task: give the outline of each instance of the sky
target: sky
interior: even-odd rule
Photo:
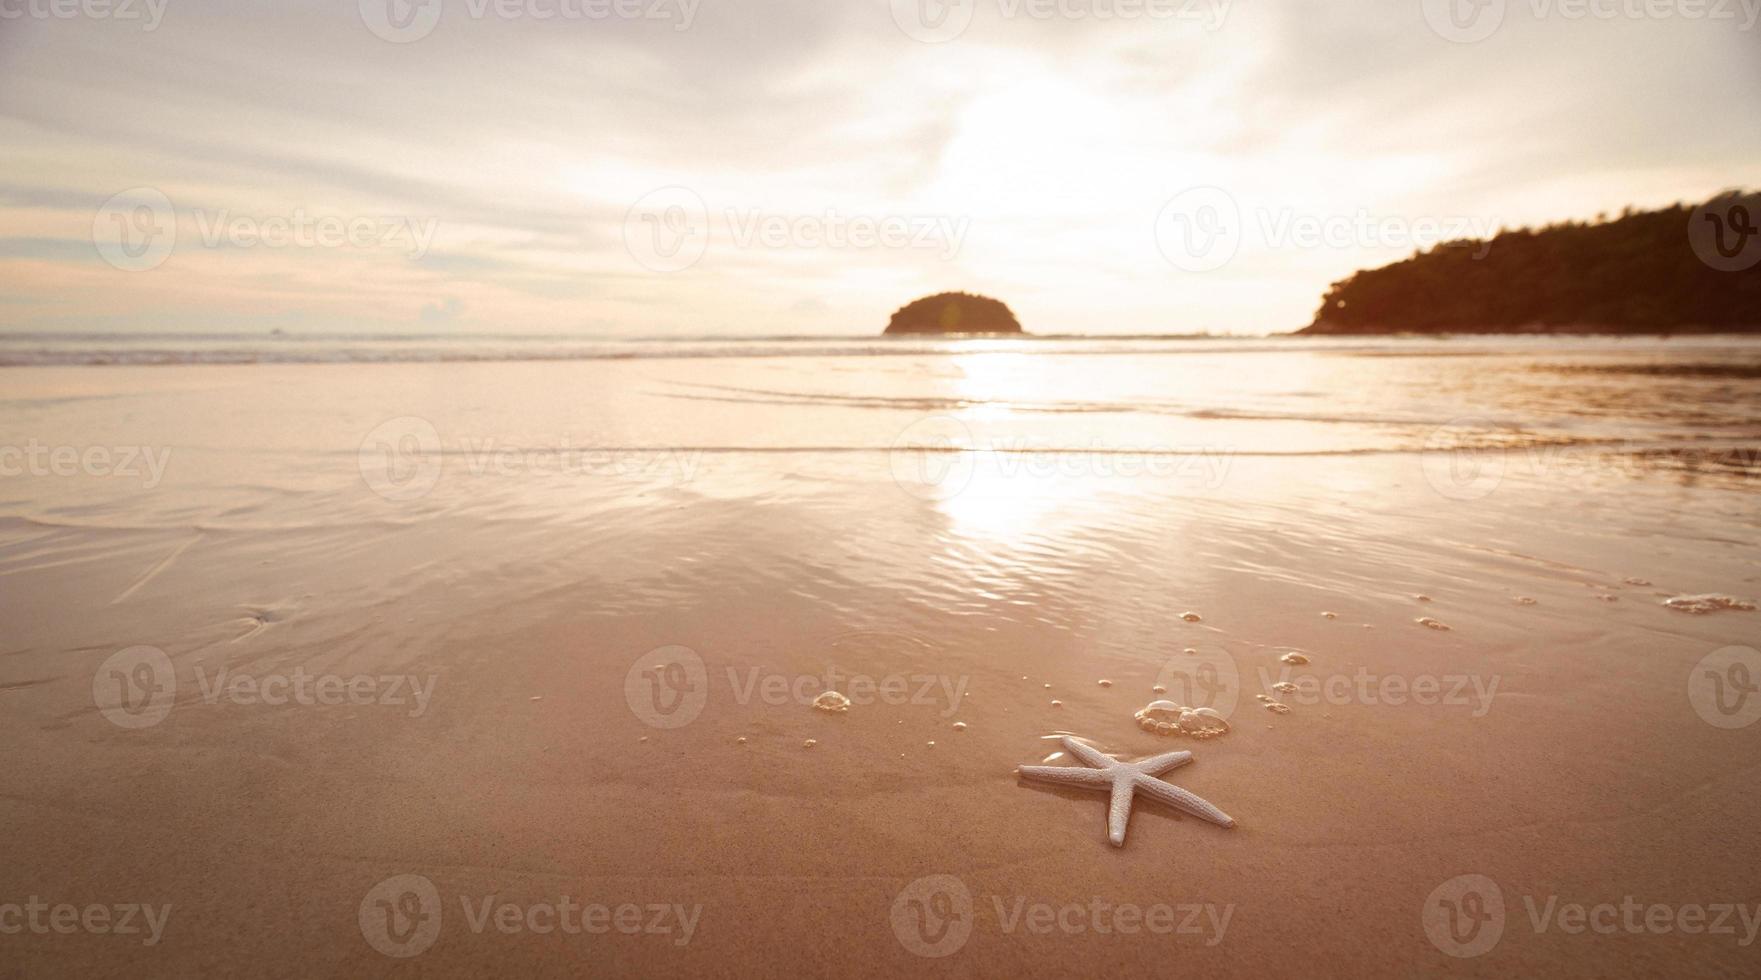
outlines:
[[[578,333],[640,337],[879,333],[893,310],[920,295],[956,288],[1000,297],[1034,333],[1266,333],[1305,326],[1329,283],[1439,243],[1511,227],[1705,199],[1728,187],[1761,187],[1761,0],[1392,0],[1370,3],[1232,0],[0,0],[0,332]]]

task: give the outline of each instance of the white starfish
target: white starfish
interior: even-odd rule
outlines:
[[[1046,782],[1092,789],[1110,789],[1109,838],[1113,846],[1123,846],[1134,794],[1140,792],[1195,816],[1227,828],[1236,826],[1232,818],[1199,796],[1154,777],[1192,760],[1191,751],[1174,751],[1132,763],[1116,760],[1069,736],[1064,736],[1061,741],[1065,749],[1086,766],[1020,766],[1017,771],[1025,777]]]

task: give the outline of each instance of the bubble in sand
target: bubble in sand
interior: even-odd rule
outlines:
[[[1669,609],[1695,614],[1705,614],[1725,610],[1736,610],[1747,611],[1756,609],[1755,602],[1736,598],[1722,594],[1702,594],[1677,596],[1664,600],[1662,604]]]
[[[967,727],[967,723],[958,721],[951,724],[954,731],[964,731]]]
[[[817,740],[810,738],[804,740],[803,747],[806,748],[811,748],[817,745]]]
[[[813,699],[812,705],[815,709],[832,713],[839,713],[847,711],[851,703],[848,697],[838,692],[829,690],[821,693]]]
[[[1323,611],[1320,615],[1325,619],[1332,620],[1337,618],[1337,614],[1329,611]]]
[[[1281,681],[1273,684],[1272,689],[1282,694],[1294,693],[1297,689],[1296,684],[1288,681]]]
[[[1420,617],[1415,620],[1417,624],[1422,625],[1429,629],[1441,631],[1449,631],[1451,627],[1431,617]]]
[[[1165,685],[1157,684],[1152,686],[1152,693],[1161,694],[1167,693],[1167,688]]]
[[[1291,707],[1287,704],[1275,701],[1270,701],[1262,706],[1267,710],[1279,714],[1285,714],[1291,712]]]
[[[1652,586],[1652,582],[1643,578],[1629,576],[1622,580],[1627,584],[1635,586]]]
[[[1196,623],[1201,621],[1200,615],[1195,612],[1188,611],[1182,613],[1180,618],[1186,622],[1191,623]]]
[[[1286,653],[1280,657],[1281,662],[1290,665],[1297,666],[1306,665],[1310,663],[1309,659],[1306,655],[1293,651]]]
[[[1134,717],[1139,727],[1145,731],[1167,736],[1182,736],[1200,739],[1219,736],[1229,731],[1229,724],[1220,713],[1209,707],[1192,708],[1165,700],[1158,700],[1150,703],[1135,713]]]
[[[1600,594],[1596,597],[1603,602],[1619,602],[1619,597],[1612,594]]]
[[[927,741],[926,746],[929,748],[934,748],[936,744],[932,739],[931,741]]]

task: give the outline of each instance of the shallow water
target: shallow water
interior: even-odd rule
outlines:
[[[577,359],[14,367],[1,370],[0,446],[48,453],[38,471],[0,477],[0,723],[22,764],[0,774],[0,798],[18,838],[111,855],[110,889],[176,904],[234,937],[241,963],[297,942],[345,973],[380,965],[353,922],[362,894],[389,874],[422,872],[450,891],[538,890],[582,879],[706,905],[704,937],[673,961],[643,946],[612,955],[625,969],[724,965],[743,951],[849,933],[855,974],[897,953],[885,910],[911,880],[949,873],[996,894],[1144,902],[1196,899],[1240,907],[1239,943],[1178,952],[1220,975],[1262,969],[1293,947],[1339,972],[1368,957],[1390,972],[1433,950],[1418,925],[1426,893],[1467,869],[1534,892],[1568,879],[1586,893],[1742,900],[1757,850],[1728,830],[1757,816],[1742,766],[1761,731],[1708,725],[1691,688],[1714,652],[1753,643],[1757,612],[1726,607],[1698,615],[1664,606],[1671,596],[1761,596],[1761,515],[1752,447],[1761,446],[1760,344],[1709,340],[1325,344],[1262,341],[934,343],[877,357],[851,351]],[[1228,832],[1139,806],[1123,855],[1106,845],[1104,798],[1017,785],[1014,766],[1039,760],[1048,732],[1073,732],[1125,758],[1190,747],[1196,758],[1173,777],[1241,822]],[[432,702],[314,706],[207,696],[217,669],[253,677],[410,675],[429,685]],[[106,718],[94,684],[119,650],[163,649],[178,679],[163,721],[127,731]],[[1044,948],[980,931],[968,956],[1074,973],[1097,953],[1086,939]],[[1163,698],[1228,718],[1228,737],[1179,742],[1139,728],[1133,713]],[[446,964],[566,963],[566,945],[501,947],[449,930]],[[22,853],[5,874],[22,894],[65,884],[61,851]],[[1646,947],[1647,968],[1727,966],[1728,947]],[[264,881],[317,913],[267,922],[253,916]],[[1560,933],[1511,954],[1584,964]],[[664,695],[703,692],[677,728]],[[847,712],[812,709],[827,686],[851,698]],[[1632,968],[1625,946],[1597,953]]]

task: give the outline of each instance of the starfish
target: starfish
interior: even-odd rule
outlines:
[[[1140,792],[1195,816],[1227,828],[1236,826],[1232,818],[1199,796],[1154,777],[1192,760],[1191,751],[1174,751],[1132,763],[1116,760],[1069,736],[1064,736],[1061,741],[1065,749],[1085,766],[1020,766],[1017,771],[1024,777],[1047,782],[1092,789],[1110,789],[1109,840],[1115,846],[1123,846],[1134,794]]]

